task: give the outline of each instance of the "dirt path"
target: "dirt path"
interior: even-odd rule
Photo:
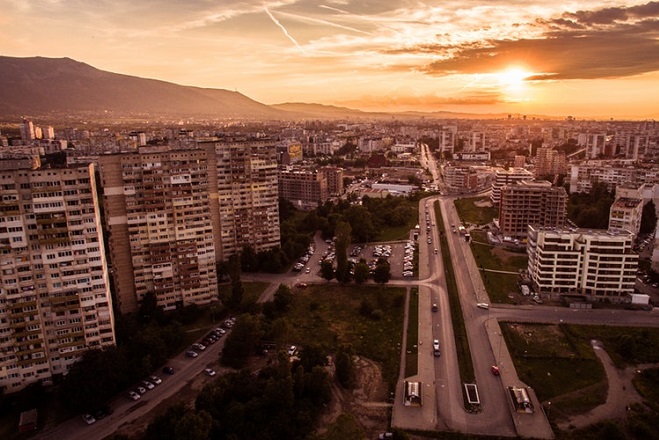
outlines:
[[[613,419],[621,419],[625,417],[629,405],[642,402],[642,398],[638,393],[632,383],[632,378],[637,370],[656,366],[655,364],[629,367],[624,370],[619,370],[614,364],[607,352],[603,349],[602,344],[598,341],[590,341],[593,347],[597,356],[603,364],[607,378],[608,384],[607,397],[605,403],[583,414],[573,416],[557,423],[559,428],[565,430],[585,427],[604,420]]]

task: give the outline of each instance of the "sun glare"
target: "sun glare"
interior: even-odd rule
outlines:
[[[497,73],[496,76],[499,82],[501,87],[505,88],[511,91],[519,91],[523,88],[525,83],[525,79],[532,75],[530,73],[520,68],[511,68],[504,71]]]

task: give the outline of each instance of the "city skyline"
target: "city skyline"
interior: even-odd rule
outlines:
[[[329,0],[321,4],[307,0],[243,1],[167,3],[162,1],[128,2],[118,1],[83,4],[73,1],[4,1],[0,53],[9,56],[69,57],[112,72],[202,87],[236,90],[262,103],[304,102],[343,106],[370,111],[441,111],[611,118],[651,119],[657,117],[659,66],[659,2],[583,1],[560,5],[547,0],[486,2],[433,2]]]

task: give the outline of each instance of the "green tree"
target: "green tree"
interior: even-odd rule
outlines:
[[[241,315],[234,327],[225,340],[222,359],[225,364],[235,368],[240,368],[244,366],[249,356],[254,353],[257,345],[263,335],[259,319],[258,317],[250,315]]]
[[[256,253],[252,247],[248,245],[242,247],[242,251],[240,255],[241,263],[241,268],[243,272],[254,272],[259,269],[258,264],[258,257]]]
[[[335,250],[337,264],[336,275],[337,280],[342,283],[348,282],[350,278],[348,263],[347,249],[350,244],[351,226],[345,222],[341,221],[337,223],[335,230]]]
[[[652,233],[655,229],[657,225],[657,221],[656,208],[654,203],[651,199],[649,202],[644,205],[642,213],[640,229],[640,233]]]
[[[176,423],[174,427],[174,440],[208,440],[213,421],[211,415],[207,412],[202,410],[197,412],[187,411],[185,413]]]
[[[356,243],[365,243],[373,240],[377,236],[378,232],[373,223],[373,215],[364,206],[356,205],[352,205],[344,212],[344,219],[348,222],[352,229],[352,235]]]
[[[336,378],[343,388],[352,388],[354,384],[354,375],[355,375],[353,359],[352,360],[353,351],[351,346],[341,346],[337,352],[335,360],[335,370]]]
[[[274,295],[274,304],[279,313],[283,313],[287,311],[291,307],[294,298],[292,293],[290,287],[284,284],[280,284],[277,290]]]
[[[322,278],[326,279],[328,282],[334,278],[334,269],[332,263],[328,261],[322,261],[321,266],[321,274]]]
[[[373,276],[373,279],[376,283],[381,284],[387,283],[391,279],[390,264],[386,259],[380,258],[377,262]]]
[[[370,270],[368,266],[364,260],[360,260],[360,262],[355,265],[354,281],[358,284],[362,284],[367,281],[369,276]]]

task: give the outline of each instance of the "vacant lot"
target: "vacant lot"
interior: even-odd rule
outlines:
[[[463,198],[455,200],[455,206],[460,218],[464,224],[475,225],[485,225],[491,222],[493,218],[498,217],[498,210],[492,207],[489,198],[479,197],[473,198]]]
[[[518,374],[521,380],[533,387],[541,401],[551,400],[553,416],[581,413],[603,403],[606,398],[606,379],[603,367],[595,355],[587,337],[575,336],[573,331],[566,326],[545,324],[501,323],[501,328]]]
[[[286,315],[291,324],[290,340],[302,346],[306,343],[315,343],[335,348],[342,344],[351,344],[358,355],[377,361],[381,364],[383,377],[392,392],[395,388],[400,363],[405,299],[405,289],[380,286],[339,286],[334,284],[312,286],[295,294],[295,300],[291,309]]]

